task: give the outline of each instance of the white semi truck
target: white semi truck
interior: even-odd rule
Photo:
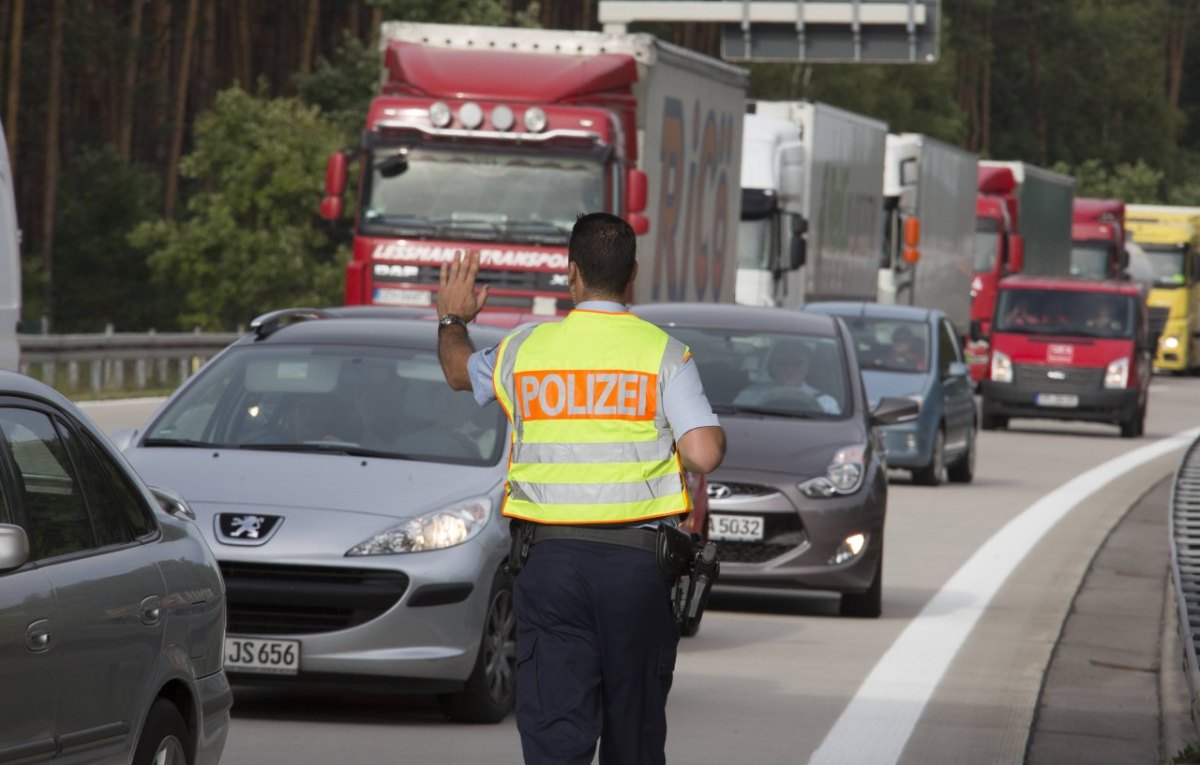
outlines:
[[[882,122],[820,103],[751,101],[748,105],[743,129],[742,158],[742,212],[739,230],[736,300],[740,304],[797,307],[816,300],[875,300],[878,289],[878,273],[882,231],[882,183],[887,126]]]
[[[13,180],[3,127],[0,123],[0,369],[17,371],[19,362],[19,348],[17,336],[17,325],[20,316],[21,294],[21,273],[19,253],[20,234],[17,223]]]
[[[883,182],[884,229],[877,301],[939,309],[947,314],[963,338],[969,332],[976,214],[977,155],[919,134],[888,134]]]

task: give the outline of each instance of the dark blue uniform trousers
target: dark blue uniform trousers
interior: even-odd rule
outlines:
[[[516,577],[514,592],[517,620],[517,683],[516,716],[526,765],[589,765],[599,740],[601,765],[658,765],[665,762],[666,702],[672,679],[679,636],[671,613],[669,587],[650,551],[589,541],[551,539],[532,546],[524,570]]]

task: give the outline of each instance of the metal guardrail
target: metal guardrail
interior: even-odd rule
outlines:
[[[238,333],[110,333],[101,334],[19,335],[21,351],[20,372],[49,384],[67,395],[86,393],[94,395],[148,391],[160,392],[173,389],[193,374],[211,357],[239,337]]]
[[[1200,665],[1198,661],[1196,644],[1200,637],[1200,438],[1196,438],[1187,450],[1175,475],[1170,506],[1170,531],[1172,575],[1179,613],[1179,627],[1184,656],[1184,669],[1188,679],[1191,698],[1190,710],[1193,724],[1200,728]]]

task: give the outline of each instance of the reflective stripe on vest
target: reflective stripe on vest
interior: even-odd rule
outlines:
[[[632,522],[689,512],[691,505],[674,441],[661,407],[662,391],[687,358],[687,348],[656,327],[630,314],[613,314],[575,310],[560,323],[540,325],[508,336],[498,349],[493,380],[496,396],[514,426],[504,515],[544,523],[579,524]]]

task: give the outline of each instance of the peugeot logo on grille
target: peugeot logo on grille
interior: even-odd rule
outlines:
[[[733,493],[732,489],[727,485],[719,483],[709,483],[707,486],[707,495],[709,499],[725,499],[731,497]]]
[[[1046,373],[1048,378],[1051,379],[1061,381],[1066,379],[1067,375],[1065,372],[1057,370],[1051,370]]]
[[[220,513],[215,517],[215,529],[218,540],[223,544],[252,546],[265,544],[279,528],[283,520],[281,516],[253,514]]]

